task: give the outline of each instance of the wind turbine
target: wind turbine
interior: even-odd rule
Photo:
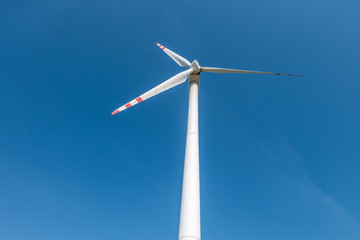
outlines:
[[[230,69],[210,67],[201,67],[195,59],[191,64],[189,61],[158,43],[156,43],[159,47],[175,61],[180,66],[188,69],[176,75],[164,82],[143,94],[115,110],[112,115],[124,110],[158,94],[182,83],[190,76],[189,85],[189,104],[186,142],[185,157],[183,179],[180,217],[179,234],[179,240],[201,240],[200,214],[200,195],[199,172],[199,147],[198,124],[198,104],[199,78],[201,72],[224,73],[243,73],[264,74],[294,76],[303,76],[299,75],[243,70]]]

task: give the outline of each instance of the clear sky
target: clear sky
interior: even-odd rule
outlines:
[[[138,1],[122,0],[82,1],[76,0],[36,1],[1,1],[0,9],[0,240],[152,239],[177,239],[186,130],[188,86],[184,84],[111,117],[113,110],[183,70],[155,45],[157,41],[191,61],[196,58],[201,65],[300,74],[306,74],[306,78],[241,74],[201,74],[200,95],[200,146],[202,239],[293,240],[355,240],[360,239],[360,137],[360,79],[359,75],[360,3],[354,0],[332,1],[319,0],[185,1]]]

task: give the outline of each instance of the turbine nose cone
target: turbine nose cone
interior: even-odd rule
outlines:
[[[198,60],[194,60],[191,65],[191,68],[195,69],[194,70],[194,74],[196,74],[200,73],[200,66],[198,62],[196,61]]]

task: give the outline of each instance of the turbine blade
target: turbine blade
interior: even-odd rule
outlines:
[[[209,67],[201,67],[201,72],[205,72],[222,73],[246,73],[263,74],[280,75],[288,76],[292,76],[305,77],[304,75],[299,75],[280,73],[265,72],[257,71],[243,70],[231,69],[219,68]]]
[[[189,69],[189,70],[184,71],[174,76],[166,81],[155,87],[143,94],[124,105],[112,112],[112,116],[113,115],[126,109],[136,104],[154,96],[160,93],[176,86],[184,82],[185,82],[188,77],[193,71],[193,69]]]
[[[156,43],[161,49],[173,59],[176,63],[182,67],[186,67],[190,68],[191,64],[189,61],[177,54],[161,45],[162,44]]]

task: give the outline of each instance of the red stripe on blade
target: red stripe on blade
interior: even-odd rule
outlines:
[[[141,97],[137,97],[139,98],[136,98],[136,100],[138,103],[142,101],[143,101]]]
[[[121,111],[117,110],[114,110],[116,111],[112,112],[112,115],[114,115],[119,112]]]
[[[131,105],[132,104],[128,103],[124,106],[127,108],[131,107]]]

